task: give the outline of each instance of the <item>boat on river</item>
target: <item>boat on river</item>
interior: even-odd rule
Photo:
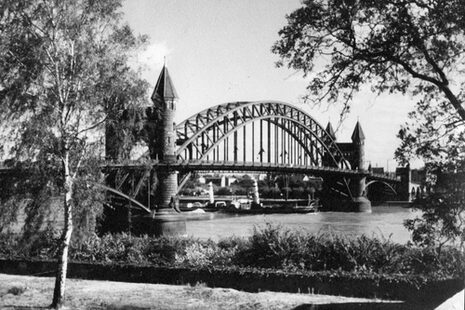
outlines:
[[[261,204],[256,204],[252,201],[247,199],[240,199],[231,202],[228,206],[220,211],[228,213],[239,214],[276,214],[305,213],[318,212],[318,201],[314,200],[309,202],[309,204],[305,206],[293,205],[295,206],[264,206]]]
[[[213,193],[213,187],[211,181],[209,184],[209,200],[207,203],[203,204],[199,202],[189,203],[184,206],[180,206],[180,212],[187,214],[192,212],[195,210],[201,210],[207,212],[215,212],[235,214],[272,214],[309,213],[318,211],[319,204],[318,199],[310,199],[309,196],[308,204],[304,206],[294,205],[284,205],[264,206],[260,201],[258,189],[258,185],[255,179],[253,181],[253,189],[246,198],[240,198],[232,200],[228,203],[225,201],[215,201]]]

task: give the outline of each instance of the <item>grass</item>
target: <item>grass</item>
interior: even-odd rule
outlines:
[[[379,300],[333,296],[293,294],[272,292],[252,293],[241,292],[233,289],[215,288],[208,288],[201,284],[193,286],[182,286],[101,281],[93,281],[74,279],[68,279],[65,303],[68,309],[86,309],[113,310],[128,309],[132,310],[149,309],[164,309],[168,310],[181,309],[278,309],[292,309],[301,305],[310,304],[337,303],[378,303]],[[53,291],[54,278],[48,278],[0,274],[0,292],[4,292],[13,287],[29,287],[25,293],[17,296],[11,294],[3,295],[0,299],[0,309],[44,309],[50,304]]]

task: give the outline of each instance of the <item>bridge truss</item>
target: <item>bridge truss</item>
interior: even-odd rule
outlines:
[[[189,118],[178,125],[176,129],[179,147],[177,151],[178,159],[183,160],[195,160],[249,162],[303,165],[337,167],[343,169],[351,169],[349,164],[333,139],[318,122],[305,112],[295,107],[282,102],[274,101],[260,101],[256,102],[236,102],[218,105],[203,111]]]
[[[179,189],[185,184],[192,172],[199,171],[219,171],[293,173],[309,174],[337,180],[334,191],[350,197],[350,179],[356,175],[365,176],[369,180],[377,180],[386,183],[396,183],[397,180],[381,175],[375,175],[365,171],[354,170],[331,135],[307,113],[291,105],[276,101],[258,101],[256,102],[237,102],[222,104],[204,110],[188,118],[175,127],[178,147],[176,153],[177,161],[168,164],[154,160],[144,164],[140,163],[108,165],[107,169],[117,171],[114,183],[115,187],[111,192],[117,195],[120,191],[122,198],[132,202],[143,200],[142,205],[150,205],[150,192],[156,184],[152,185],[153,180],[151,172],[169,166],[180,173]],[[143,195],[141,191],[149,193]]]

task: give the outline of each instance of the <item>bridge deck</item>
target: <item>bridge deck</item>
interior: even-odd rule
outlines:
[[[401,182],[397,178],[393,178],[382,174],[374,174],[365,170],[357,170],[343,169],[335,167],[324,167],[305,165],[299,165],[275,163],[247,162],[221,161],[189,160],[184,160],[171,163],[163,163],[155,161],[150,164],[111,164],[106,166],[107,169],[121,168],[136,169],[148,169],[150,166],[155,169],[162,168],[169,168],[183,172],[200,171],[206,171],[257,172],[293,173],[312,174],[318,176],[365,176],[371,180],[377,180],[391,182]]]
[[[394,182],[399,183],[399,179],[380,174],[375,174],[368,171],[343,169],[334,167],[322,167],[306,165],[299,165],[275,163],[247,162],[221,161],[221,162],[198,160],[186,160],[168,164],[157,161],[153,161],[150,163],[138,163],[136,162],[124,164],[108,164],[103,167],[106,169],[117,169],[146,170],[151,167],[154,169],[163,168],[171,168],[176,170],[185,172],[198,171],[220,171],[243,172],[263,172],[286,173],[293,173],[312,174],[318,176],[354,176],[358,175],[365,176],[370,180],[378,180],[392,183]],[[16,169],[1,167],[0,174],[13,174]]]

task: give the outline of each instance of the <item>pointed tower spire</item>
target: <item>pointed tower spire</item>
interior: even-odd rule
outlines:
[[[326,131],[333,140],[336,140],[336,135],[334,130],[330,121],[329,120],[326,128]]]
[[[352,134],[351,139],[353,143],[363,143],[365,139],[365,135],[364,134],[361,126],[359,121],[357,121],[357,123]]]
[[[175,100],[179,98],[175,89],[167,68],[166,65],[164,65],[158,79],[154,90],[151,98],[154,103],[165,102]]]
[[[155,139],[160,142],[160,146],[157,150],[156,156],[159,160],[166,161],[176,161],[176,136],[174,119],[176,110],[177,100],[177,94],[174,88],[173,84],[165,64],[162,69],[157,81],[155,88],[151,97],[151,99],[156,107],[162,118],[159,124],[162,130]],[[168,203],[170,197],[165,197]]]

